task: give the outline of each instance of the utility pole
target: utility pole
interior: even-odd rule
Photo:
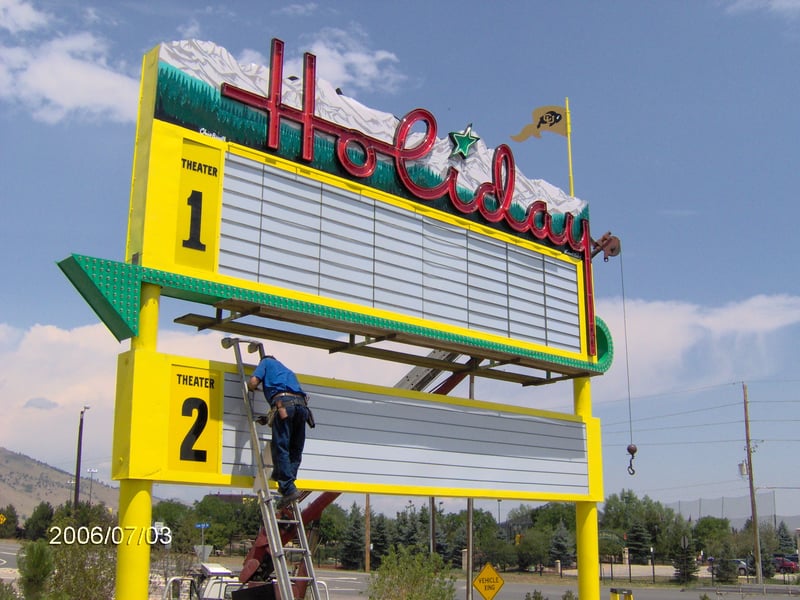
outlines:
[[[80,412],[77,447],[77,451],[74,490],[74,499],[73,510],[77,510],[79,502],[80,492],[80,488],[82,443],[84,418],[84,413],[91,407],[86,404]]]
[[[759,525],[755,492],[752,457],[753,451],[751,444],[747,386],[743,381],[742,385],[743,393],[746,444],[747,466],[749,485],[751,508],[751,525],[753,529],[754,555],[757,583],[762,584],[763,580],[760,545]]]

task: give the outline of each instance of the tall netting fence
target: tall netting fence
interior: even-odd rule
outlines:
[[[746,496],[713,498],[700,498],[692,500],[686,500],[670,503],[663,503],[666,507],[670,508],[683,517],[695,521],[700,518],[708,516],[728,519],[733,526],[741,526],[752,516],[750,495]],[[757,518],[760,523],[767,523],[777,526],[776,501],[775,490],[755,493],[756,501]]]

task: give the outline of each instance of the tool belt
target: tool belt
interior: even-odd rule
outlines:
[[[308,406],[308,396],[305,394],[301,394],[290,392],[280,392],[273,395],[270,399],[270,403],[272,406],[269,411],[267,417],[267,424],[271,427],[278,409],[275,406],[275,400],[280,399],[283,407],[292,406],[297,406],[301,405],[307,408],[306,424],[311,428],[315,428],[315,422],[312,411]]]

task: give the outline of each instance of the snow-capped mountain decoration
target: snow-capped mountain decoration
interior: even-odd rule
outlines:
[[[257,95],[264,95],[269,87],[270,69],[266,66],[253,64],[241,65],[228,50],[208,41],[184,40],[161,44],[159,60],[217,89],[221,88],[223,83]],[[387,144],[392,144],[401,121],[394,115],[365,106],[356,100],[341,94],[327,81],[318,78],[315,87],[314,115],[347,130],[354,130]],[[476,190],[482,183],[493,179],[494,149],[489,149],[481,139],[475,142],[467,158],[454,154],[451,139],[437,137],[431,149],[424,157],[424,165],[444,178],[451,167],[459,171],[458,184]],[[557,187],[541,179],[528,179],[516,167],[513,201],[525,208],[537,201],[544,201],[549,213],[579,215],[586,209],[586,202],[569,195]],[[282,80],[282,102],[286,105],[302,111],[304,80],[302,74],[284,73]],[[408,136],[408,146],[414,146],[424,134],[415,131]]]

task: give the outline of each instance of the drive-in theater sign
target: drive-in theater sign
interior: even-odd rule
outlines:
[[[119,358],[112,475],[121,481],[120,520],[139,525],[144,521],[152,482],[250,487],[253,473],[234,364],[162,354],[155,349],[160,295],[211,307],[207,314],[186,314],[174,320],[201,329],[212,329],[531,386],[573,380],[575,413],[565,414],[495,403],[492,398],[464,399],[303,375],[304,386],[311,390],[318,426],[310,434],[298,485],[313,490],[573,501],[596,523],[595,503],[603,500],[599,422],[591,416],[588,378],[608,370],[612,357],[610,334],[594,313],[591,240],[587,205],[544,182],[523,177],[507,144],[489,150],[470,124],[440,136],[434,115],[418,107],[401,118],[367,108],[316,77],[315,56],[306,53],[301,73],[284,73],[284,44],[274,39],[269,66],[239,65],[226,50],[205,42],[186,41],[160,45],[144,57],[125,263],[73,254],[59,265],[118,340],[132,338],[131,349]],[[142,555],[120,548],[120,562],[133,565]],[[468,360],[434,358],[430,351],[445,351]]]

